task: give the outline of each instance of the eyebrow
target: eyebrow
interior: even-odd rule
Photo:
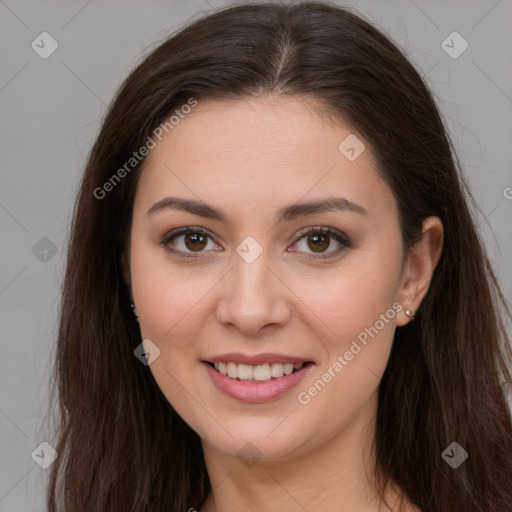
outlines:
[[[353,212],[368,217],[369,213],[365,208],[344,198],[338,197],[329,197],[324,199],[290,205],[280,209],[277,213],[275,222],[278,223],[290,221],[300,217],[321,213],[335,211],[346,211]],[[148,210],[147,215],[150,216],[156,213],[169,209],[173,209],[183,211],[207,218],[220,221],[224,223],[228,222],[226,213],[222,210],[197,200],[187,199],[169,196],[162,199],[157,202]]]

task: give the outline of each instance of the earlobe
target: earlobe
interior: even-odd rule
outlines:
[[[414,319],[415,314],[428,290],[436,267],[440,259],[443,245],[444,233],[442,222],[438,217],[428,217],[423,224],[422,236],[419,242],[415,246],[410,249],[402,278],[402,283],[399,300],[403,307],[403,312],[398,318],[397,325],[404,325]]]

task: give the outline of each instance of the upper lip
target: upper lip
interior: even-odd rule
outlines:
[[[310,359],[288,355],[269,353],[265,353],[253,355],[238,353],[225,353],[207,359],[206,362],[217,363],[226,363],[231,362],[239,364],[245,364],[255,366],[263,364],[280,363],[284,364],[289,363],[303,363],[310,362]]]

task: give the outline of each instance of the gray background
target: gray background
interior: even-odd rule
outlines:
[[[1,220],[0,315],[2,334],[0,366],[0,512],[44,511],[44,483],[48,471],[36,465],[30,453],[49,436],[45,419],[48,391],[49,365],[53,358],[60,287],[64,269],[64,249],[77,182],[105,109],[121,80],[125,77],[145,48],[152,46],[193,18],[230,3],[218,0],[116,1],[30,1],[0,0],[0,42],[2,50],[0,65],[0,216]],[[440,105],[479,206],[478,223],[508,300],[512,295],[512,248],[510,225],[512,217],[512,148],[512,30],[512,0],[444,1],[397,0],[389,2],[366,0],[358,2],[347,2],[393,37],[427,78]],[[43,31],[49,32],[60,46],[49,58],[43,60],[30,45]],[[449,56],[440,44],[456,30],[470,45],[457,59]],[[452,52],[460,49],[461,40],[448,41]]]

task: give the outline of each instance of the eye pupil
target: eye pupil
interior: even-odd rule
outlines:
[[[315,252],[320,252],[328,248],[329,246],[329,236],[327,235],[319,234],[315,234],[308,237],[308,241],[313,241],[314,245],[309,247],[311,247]],[[320,251],[317,250],[320,249]]]
[[[185,245],[186,243],[188,249],[190,249],[194,251],[203,249],[204,248],[206,244],[205,242],[206,238],[204,235],[197,233],[189,233],[185,235]],[[191,242],[193,246],[189,246],[189,242]]]

